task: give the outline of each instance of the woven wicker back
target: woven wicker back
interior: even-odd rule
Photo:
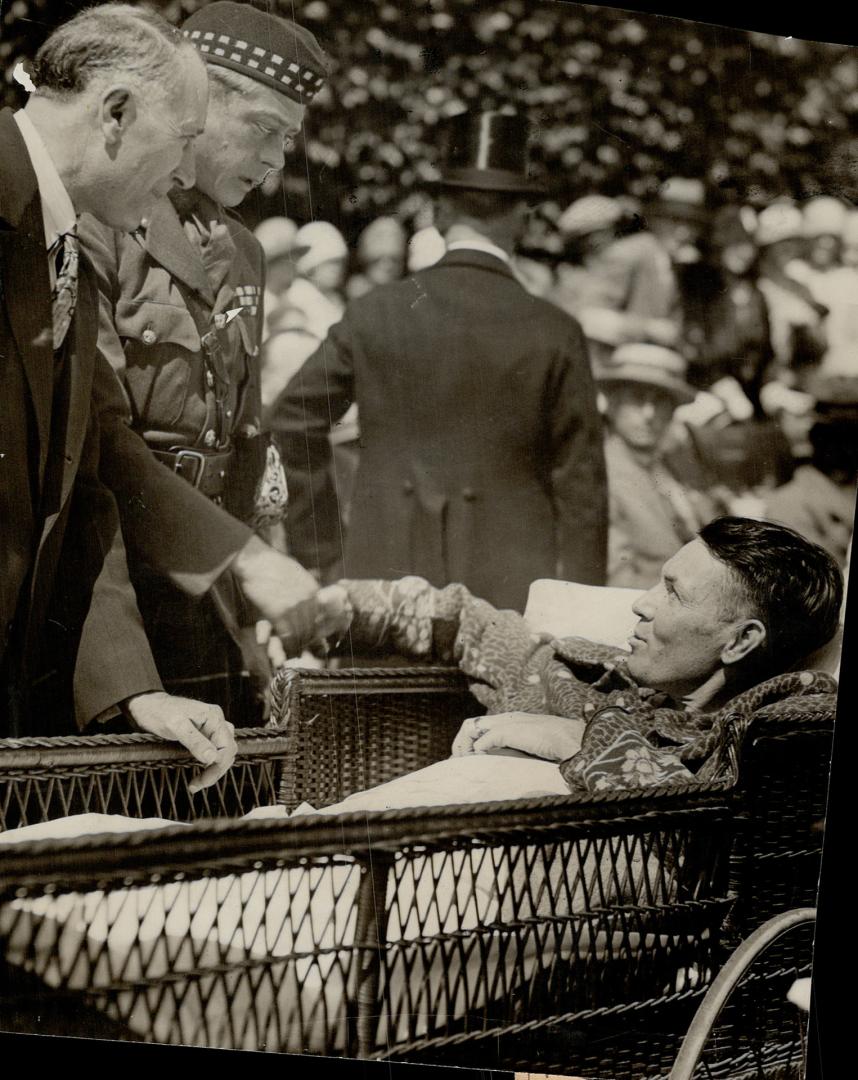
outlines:
[[[317,809],[338,802],[354,792],[380,784],[448,757],[452,741],[463,720],[486,711],[469,692],[464,676],[454,668],[407,668],[324,670],[286,670],[273,684],[272,720],[289,732],[290,750],[284,770],[280,801],[290,810],[305,801]]]
[[[820,865],[836,702],[835,695],[818,695],[770,705],[756,712],[744,731],[737,732],[739,823],[732,864],[732,888],[738,899],[732,915],[732,929],[737,939],[745,937],[764,920],[786,910],[815,905]]]

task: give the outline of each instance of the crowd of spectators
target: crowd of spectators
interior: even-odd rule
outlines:
[[[526,290],[553,302],[577,318],[584,328],[604,414],[612,517],[609,584],[647,587],[663,561],[717,513],[739,513],[789,523],[828,549],[845,567],[851,534],[858,473],[858,269],[855,242],[858,212],[834,196],[818,196],[800,203],[781,197],[758,212],[749,205],[728,205],[709,211],[705,186],[695,178],[670,178],[656,197],[644,203],[590,192],[563,208],[548,202],[533,207],[531,229],[513,266]],[[347,301],[443,257],[444,239],[430,223],[410,233],[394,216],[380,216],[367,225],[352,248],[332,223],[316,221],[299,229],[286,218],[265,220],[258,228],[269,262],[270,310],[263,373],[265,404],[270,404],[338,319]],[[331,435],[345,524],[350,485],[358,455],[358,418],[354,409]],[[418,222],[431,221],[431,204],[427,203]]]

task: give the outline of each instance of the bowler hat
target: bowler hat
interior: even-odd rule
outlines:
[[[510,194],[545,194],[544,187],[528,177],[528,144],[529,126],[524,115],[499,111],[461,112],[447,121],[445,154],[438,186],[444,188],[458,188]]]
[[[672,395],[678,404],[689,403],[697,396],[685,380],[687,365],[682,356],[673,350],[651,343],[630,343],[618,347],[613,353],[609,361],[603,362],[594,371],[597,382],[604,385],[615,383],[636,383],[657,387]]]

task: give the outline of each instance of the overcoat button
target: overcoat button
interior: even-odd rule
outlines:
[[[155,331],[150,328],[146,328],[142,334],[142,339],[145,344],[150,345],[156,343],[157,337]]]
[[[405,481],[403,485],[403,492],[407,494],[413,493],[414,489],[414,484],[410,481]]]
[[[213,446],[216,440],[216,435],[215,431],[210,429],[205,433],[204,437],[204,441],[207,446]]]
[[[462,494],[463,498],[467,501],[471,502],[476,500],[476,492],[472,488],[468,487],[468,488],[463,489]]]

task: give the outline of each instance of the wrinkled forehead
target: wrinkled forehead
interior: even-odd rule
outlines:
[[[240,75],[245,88],[241,94],[228,94],[232,110],[248,119],[257,116],[267,118],[270,122],[278,125],[285,133],[293,135],[300,131],[307,107],[266,85]]]
[[[694,538],[664,564],[663,575],[665,579],[674,582],[681,594],[691,601],[702,605],[717,604],[719,609],[727,607],[733,612],[743,592],[740,580],[730,567],[715,556],[700,538]]]

